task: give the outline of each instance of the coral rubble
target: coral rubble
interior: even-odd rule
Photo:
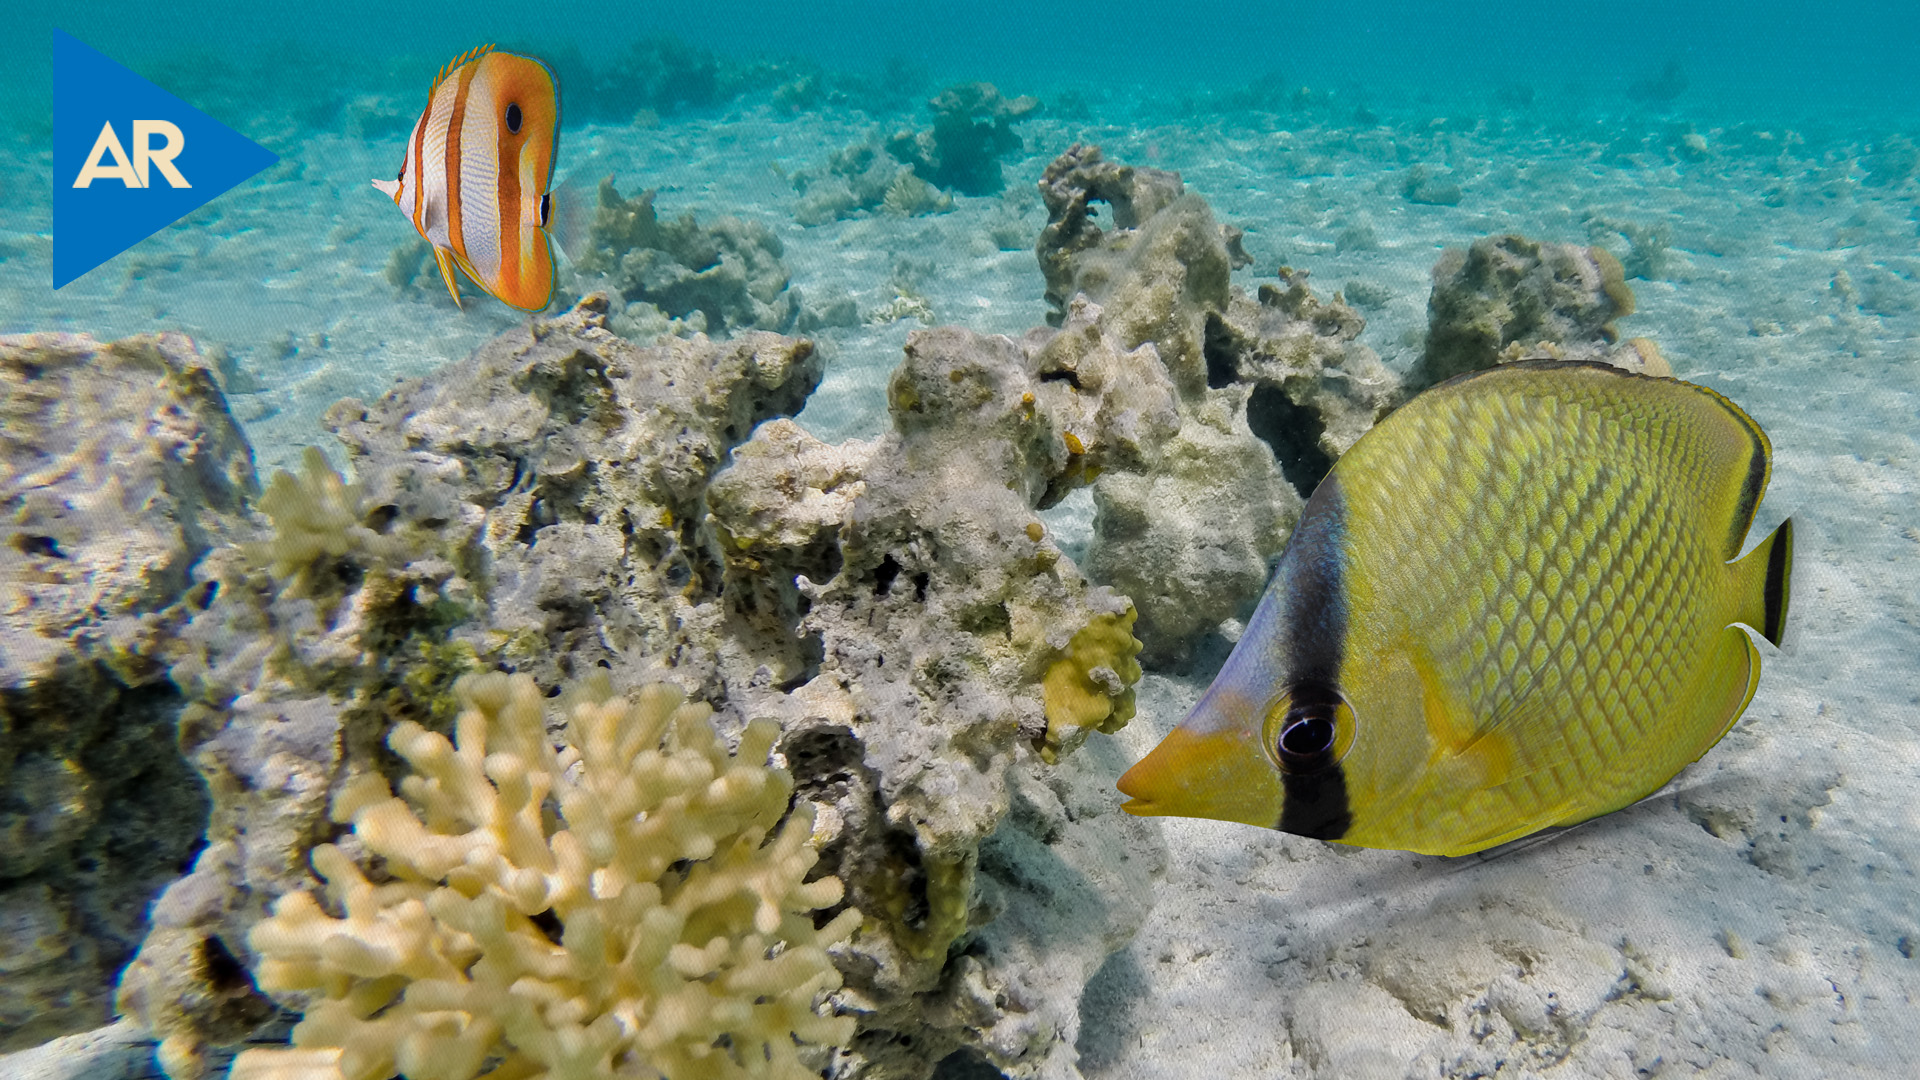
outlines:
[[[192,570],[210,549],[247,533],[245,501],[255,488],[251,451],[228,413],[210,361],[180,334],[160,334],[104,344],[84,335],[50,333],[0,337],[0,610],[0,924],[6,928],[0,954],[0,1050],[97,1025],[109,1016],[110,980],[140,942],[148,900],[192,857],[206,819],[206,793],[173,749],[173,726],[182,702],[166,678],[165,642],[181,620],[211,594],[193,586]]]

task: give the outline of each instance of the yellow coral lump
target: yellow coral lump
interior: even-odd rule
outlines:
[[[1097,614],[1071,640],[1049,666],[1041,682],[1048,730],[1038,750],[1049,764],[1084,740],[1090,730],[1115,733],[1135,715],[1134,686],[1143,672],[1136,658],[1143,646],[1130,632],[1138,614],[1130,604],[1123,614]]]
[[[816,861],[810,803],[786,813],[792,779],[766,762],[779,727],[767,719],[749,723],[731,756],[702,705],[686,704],[675,688],[651,684],[627,699],[614,698],[604,677],[562,700],[568,744],[556,753],[545,734],[545,700],[531,677],[493,673],[463,677],[455,687],[463,706],[452,742],[409,721],[396,725],[387,742],[412,768],[397,798],[379,775],[363,774],[339,791],[332,810],[393,879],[372,883],[341,846],[314,848],[313,869],[326,881],[326,904],[307,891],[286,895],[250,934],[262,989],[309,1002],[289,1048],[247,1050],[234,1060],[232,1080],[448,1080],[575,1080],[656,1075],[671,1080],[802,1080],[819,1074],[801,1061],[802,1048],[843,1045],[853,1036],[854,1019],[819,1015],[817,1007],[842,981],[826,950],[854,933],[861,915],[849,907],[816,930],[811,913],[843,898],[838,878],[805,879]]]

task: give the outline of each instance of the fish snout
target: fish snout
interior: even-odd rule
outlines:
[[[1232,821],[1275,829],[1280,819],[1285,796],[1280,771],[1275,768],[1261,744],[1260,725],[1253,723],[1212,723],[1208,702],[1203,701],[1193,714],[1120,778],[1116,786],[1130,798],[1121,809],[1139,816],[1180,816]]]

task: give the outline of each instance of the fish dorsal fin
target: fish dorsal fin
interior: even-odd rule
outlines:
[[[445,64],[435,77],[429,88],[429,98],[436,91],[441,82],[450,74],[466,64],[491,51],[496,47],[492,42],[474,48]]]

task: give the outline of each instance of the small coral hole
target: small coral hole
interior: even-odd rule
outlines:
[[[253,992],[254,985],[244,966],[233,954],[218,936],[210,935],[202,939],[199,959],[208,986],[222,995],[235,995]]]

